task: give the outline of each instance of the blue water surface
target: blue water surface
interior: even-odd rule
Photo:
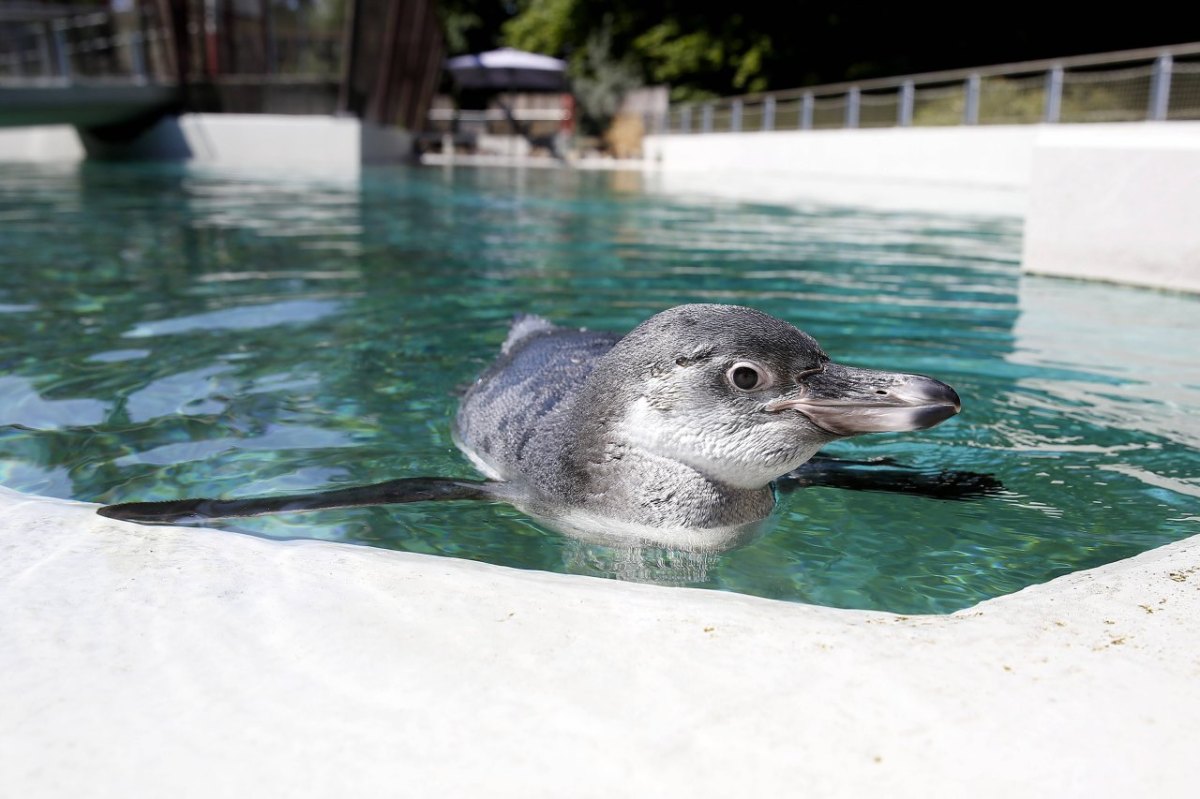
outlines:
[[[885,457],[919,468],[985,471],[1004,481],[1005,493],[965,502],[829,488],[788,492],[763,536],[733,551],[707,554],[598,546],[564,537],[503,504],[447,503],[337,510],[217,523],[268,537],[329,539],[528,568],[730,590],[787,600],[909,613],[951,611],[1074,570],[1106,563],[1200,531],[1200,299],[1183,295],[1020,276],[1020,224],[1016,219],[882,212],[831,206],[750,204],[657,190],[638,174],[464,169],[379,169],[353,180],[302,179],[163,165],[44,166],[0,164],[0,483],[22,491],[103,502],[298,492],[421,475],[476,476],[449,438],[457,388],[473,379],[493,357],[515,312],[536,312],[563,323],[624,331],[665,306],[696,301],[748,304],[789,320],[813,334],[836,360],[860,366],[932,374],[956,386],[965,401],[962,415],[928,432],[864,437],[832,445],[829,454],[858,459]]]

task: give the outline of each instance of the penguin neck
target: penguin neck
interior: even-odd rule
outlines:
[[[631,429],[627,409],[631,405],[618,394],[597,390],[585,390],[578,395],[567,414],[567,428],[575,434],[574,446],[562,448],[562,476],[572,484],[569,493],[576,503],[597,513],[651,526],[708,528],[743,525],[761,520],[771,513],[775,500],[771,484],[754,487],[739,487],[717,479],[692,466],[653,451],[643,443],[644,436]]]

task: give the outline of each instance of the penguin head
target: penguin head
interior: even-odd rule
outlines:
[[[960,411],[960,399],[950,386],[926,376],[854,368],[834,363],[813,337],[784,321],[748,307],[702,304],[680,306],[658,313],[634,329],[600,360],[580,401],[594,406],[616,437],[653,455],[685,464],[718,482],[741,488],[759,488],[798,467],[832,440],[870,432],[896,432],[930,428]]]

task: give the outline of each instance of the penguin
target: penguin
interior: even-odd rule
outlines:
[[[815,339],[787,322],[749,307],[689,303],[653,315],[626,335],[556,326],[540,316],[517,317],[494,363],[465,391],[453,424],[454,442],[487,479],[483,481],[419,477],[303,495],[226,500],[196,499],[112,505],[99,508],[100,515],[145,523],[173,523],[291,511],[434,500],[503,500],[571,534],[704,547],[748,539],[773,509],[780,480],[836,485],[845,471],[814,455],[832,441],[865,433],[914,431],[930,428],[961,412],[961,399],[951,386],[928,376],[856,368],[832,361]],[[965,481],[937,478],[930,482],[944,498],[961,498],[995,492],[999,484],[989,476],[964,473]],[[882,474],[901,475],[904,490],[921,493],[921,481],[902,469],[884,469]],[[853,488],[872,488],[859,477],[842,482]],[[804,464],[821,464],[807,479]]]

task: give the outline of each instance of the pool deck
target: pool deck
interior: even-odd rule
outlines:
[[[98,517],[91,505],[0,491],[0,796],[328,796],[332,795],[543,796],[1195,796],[1194,752],[1200,726],[1200,535],[1105,567],[1063,577],[949,616],[915,617],[797,605],[709,591],[667,588],[503,568],[457,560],[314,541],[280,542],[214,530],[138,526]]]

